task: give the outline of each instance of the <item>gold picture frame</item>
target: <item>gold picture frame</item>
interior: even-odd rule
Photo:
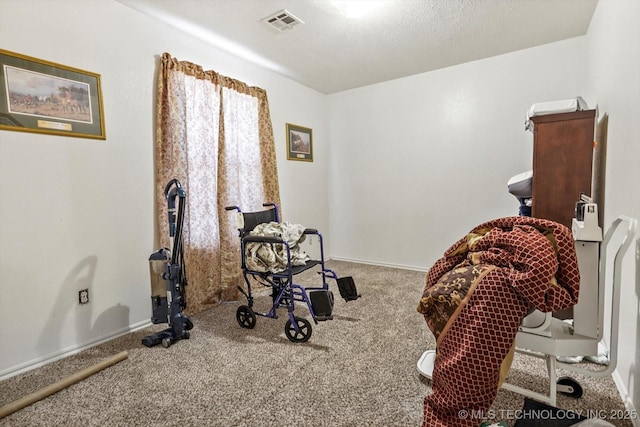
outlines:
[[[294,124],[286,123],[287,147],[287,159],[290,160],[304,161],[313,162],[313,140],[312,129]]]
[[[9,51],[0,49],[0,130],[6,130],[99,139],[106,139],[100,79],[100,75],[94,73]]]

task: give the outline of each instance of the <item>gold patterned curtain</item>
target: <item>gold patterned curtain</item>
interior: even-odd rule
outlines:
[[[187,192],[183,235],[185,262],[188,281],[187,293],[188,313],[192,314],[211,307],[221,301],[238,299],[237,287],[241,280],[239,240],[235,213],[223,210],[225,206],[235,205],[246,211],[261,210],[264,202],[280,203],[274,140],[266,91],[211,71],[204,71],[201,66],[173,58],[165,52],[161,60],[158,82],[155,164],[156,168],[155,191],[158,239],[161,248],[170,246],[167,220],[167,204],[163,193],[165,185],[173,178],[177,178]]]

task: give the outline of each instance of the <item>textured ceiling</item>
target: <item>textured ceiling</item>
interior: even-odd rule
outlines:
[[[165,22],[234,54],[271,69],[320,92],[327,94],[407,76],[536,46],[586,34],[597,0],[345,0],[352,3],[377,3],[379,7],[359,20],[341,15],[338,0],[118,0],[122,3]],[[290,30],[279,32],[267,26],[262,19],[283,9],[305,22]]]

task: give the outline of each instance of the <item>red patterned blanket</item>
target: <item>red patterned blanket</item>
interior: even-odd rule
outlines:
[[[425,397],[423,427],[435,427],[478,426],[483,420],[476,415],[488,412],[498,391],[501,365],[511,350],[520,323],[531,307],[547,312],[565,309],[577,303],[580,280],[572,233],[566,226],[547,220],[528,217],[508,217],[487,222],[476,227],[450,247],[428,272],[424,292],[418,307],[437,340],[437,351],[432,379],[432,392]]]

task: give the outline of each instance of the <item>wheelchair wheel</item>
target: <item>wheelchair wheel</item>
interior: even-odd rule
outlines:
[[[285,333],[288,339],[293,342],[304,342],[308,341],[312,333],[311,323],[305,319],[300,317],[294,316],[295,323],[298,329],[297,331],[290,319],[286,322],[285,327]]]
[[[576,398],[580,398],[583,394],[583,390],[581,385],[575,380],[569,377],[564,377],[558,378],[557,383],[558,385],[567,386],[573,390],[568,392],[560,391],[561,394],[571,397]]]
[[[237,308],[236,314],[236,318],[240,326],[244,328],[251,329],[255,328],[256,320],[256,316],[253,311],[248,305],[243,305]]]

